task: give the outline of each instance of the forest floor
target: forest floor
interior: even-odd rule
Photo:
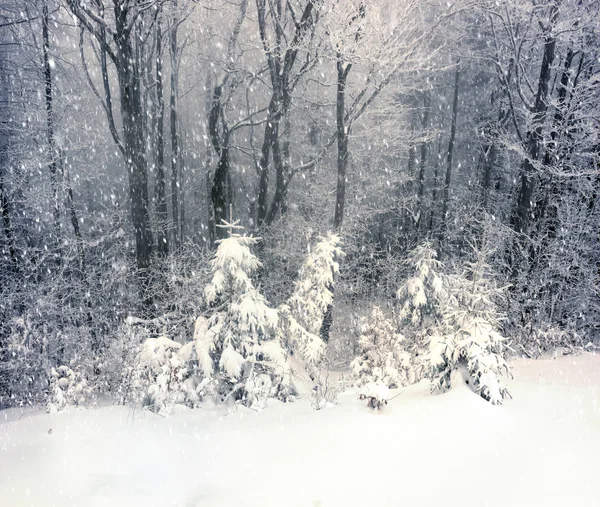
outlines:
[[[8,507],[29,506],[125,507],[298,506],[386,506],[509,507],[594,506],[600,501],[600,355],[588,354],[541,360],[517,360],[513,363],[515,379],[509,382],[513,398],[500,407],[492,406],[462,386],[443,395],[431,396],[425,382],[406,389],[381,412],[370,411],[351,389],[341,396],[337,405],[316,412],[306,398],[290,404],[275,402],[261,412],[240,408],[226,412],[221,409],[186,410],[167,418],[125,407],[109,406],[86,410],[70,410],[51,415],[38,411],[7,410],[0,412],[0,505]]]

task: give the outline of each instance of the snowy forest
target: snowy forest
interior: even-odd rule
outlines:
[[[592,505],[600,490],[587,458],[600,451],[600,175],[600,1],[585,0],[0,0],[0,504],[13,505],[172,505],[192,505],[390,505],[403,497],[412,505],[431,505],[408,486],[402,497],[382,485],[377,471],[365,472],[363,487],[374,486],[380,503],[332,493],[346,475],[341,442],[329,442],[324,434],[347,424],[347,438],[365,444],[364,459],[382,460],[389,435],[408,430],[392,447],[421,467],[430,467],[411,439],[436,428],[423,411],[456,422],[446,430],[484,445],[486,432],[467,428],[474,419],[496,439],[531,446],[533,481],[547,486],[543,495],[528,490],[520,496],[485,497],[486,471],[474,471],[478,484],[472,505]],[[254,459],[262,467],[291,460],[310,469],[312,458],[291,451],[291,437],[315,447],[317,466],[302,481],[333,473],[332,483],[295,500],[252,489],[261,471],[247,472],[234,496],[223,492],[227,460]],[[137,439],[172,439],[164,443],[165,469],[191,458],[183,448],[214,436],[214,461],[201,457],[210,477],[191,487],[193,475],[167,479],[154,470],[124,479],[98,479],[111,454],[88,431],[120,435],[112,448],[130,471],[155,458]],[[586,482],[578,497],[559,489],[547,473],[552,454],[534,434],[547,420],[507,418],[528,411],[542,413],[557,426],[548,429],[561,444],[564,485]],[[27,466],[44,472],[65,458],[78,472],[79,486],[69,486],[56,470],[42,490],[24,490],[23,452]],[[460,469],[475,467],[458,443],[442,444]],[[69,438],[82,439],[94,454],[86,458],[67,446]],[[164,498],[131,486],[165,481]],[[491,470],[503,471],[511,451],[499,448]],[[276,470],[273,489],[285,491],[286,472]],[[183,427],[195,432],[188,442],[171,436]],[[284,436],[277,425],[284,418],[295,436]],[[36,469],[36,452],[52,448]],[[398,471],[410,479],[411,467],[404,463]],[[578,430],[582,441],[567,440]]]

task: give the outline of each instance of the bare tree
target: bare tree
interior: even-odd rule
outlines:
[[[144,119],[140,84],[141,71],[136,54],[136,45],[145,39],[140,36],[138,22],[142,13],[158,6],[160,0],[122,2],[118,0],[112,0],[114,15],[105,16],[105,0],[99,0],[91,5],[81,0],[68,0],[68,5],[81,24],[97,41],[102,57],[102,70],[104,79],[105,95],[104,105],[110,124],[114,127],[114,123],[106,57],[112,61],[118,78],[122,129],[122,136],[118,135],[115,128],[111,129],[114,138],[123,154],[128,173],[132,223],[135,233],[137,269],[142,289],[142,299],[145,307],[149,308],[152,302],[149,289],[148,270],[150,266],[152,247],[152,232],[150,227],[147,166],[143,123]]]
[[[212,94],[208,117],[208,129],[212,146],[217,156],[217,164],[211,182],[211,196],[215,225],[220,224],[226,217],[229,207],[233,205],[230,160],[230,143],[234,131],[246,125],[246,121],[240,121],[233,127],[229,125],[226,110],[227,103],[231,98],[236,87],[238,79],[235,74],[236,47],[242,25],[246,15],[248,0],[242,0],[239,7],[239,12],[227,45],[227,60],[225,64],[225,69],[212,90]],[[219,240],[226,236],[226,230],[216,226],[214,233]]]
[[[302,3],[301,10],[297,13],[290,2],[284,4],[282,0],[276,0],[267,4],[266,0],[256,0],[259,32],[269,71],[271,91],[258,167],[259,180],[257,194],[256,226],[271,224],[285,199],[285,194],[294,172],[289,166],[289,157],[284,158],[279,129],[282,121],[289,113],[292,102],[292,94],[302,76],[309,71],[316,61],[316,56],[307,51],[304,60],[296,67],[302,44],[314,34],[322,2],[311,0]],[[271,155],[276,171],[275,191],[270,205],[268,204],[269,168]],[[274,34],[271,42],[269,27]],[[291,26],[291,30],[285,31],[287,26]]]
[[[515,212],[513,220],[515,231],[522,234],[527,234],[529,226],[535,181],[535,165],[540,155],[540,150],[543,139],[543,129],[549,104],[549,87],[552,74],[551,70],[555,55],[556,39],[553,32],[558,17],[560,0],[556,0],[550,3],[548,23],[542,25],[544,43],[542,60],[534,104],[529,108],[533,116],[533,123],[524,141],[526,148],[526,156],[523,161],[520,178],[520,184]]]
[[[427,86],[417,77],[433,69],[441,44],[432,37],[431,28],[425,31],[419,20],[419,2],[411,0],[400,5],[386,3],[368,4],[360,0],[339,3],[339,8],[332,9],[326,22],[335,55],[337,74],[336,119],[336,135],[338,143],[338,163],[334,228],[341,227],[344,215],[348,158],[348,145],[354,123],[366,112],[389,85],[393,84],[396,94]],[[361,78],[358,87],[352,86],[353,99],[350,105],[346,104],[349,74],[353,68],[358,69],[357,76]],[[440,18],[451,14],[445,12]]]

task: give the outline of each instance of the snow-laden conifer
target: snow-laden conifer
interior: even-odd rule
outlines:
[[[280,334],[291,350],[298,353],[301,359],[308,365],[316,365],[324,356],[326,347],[319,334],[327,310],[333,301],[334,278],[339,270],[338,260],[345,255],[341,248],[341,239],[337,235],[330,233],[325,236],[319,238],[315,246],[309,253],[300,270],[299,277],[295,284],[293,293],[286,303],[280,306],[279,310],[281,318],[280,327]]]
[[[503,290],[496,285],[483,253],[477,252],[477,262],[468,263],[465,272],[448,277],[449,296],[446,302],[443,314],[446,332],[433,334],[430,342],[429,357],[432,374],[432,390],[443,391],[450,388],[453,371],[463,369],[468,375],[468,381],[473,390],[492,403],[499,404],[510,394],[501,379],[501,375],[510,376],[509,366],[504,358],[505,349],[504,338],[499,331],[503,315],[498,311],[497,300],[502,294]]]
[[[199,367],[203,375],[213,383],[214,391],[220,401],[225,401],[231,398],[241,400],[249,405],[273,396],[285,397],[289,395],[286,355],[279,342],[276,332],[278,321],[278,314],[254,285],[250,277],[262,264],[249,250],[259,240],[233,231],[243,229],[235,223],[223,225],[229,229],[229,237],[219,241],[217,250],[211,262],[213,274],[211,281],[204,290],[206,301],[215,311],[210,319],[200,318],[196,322],[194,336]]]
[[[411,251],[407,261],[412,270],[412,276],[397,290],[398,310],[397,318],[399,332],[406,337],[406,350],[411,354],[413,367],[415,374],[414,380],[418,380],[425,372],[425,357],[427,345],[431,336],[437,333],[442,321],[442,307],[448,296],[441,271],[441,263],[437,258],[437,254],[430,242],[425,242]]]

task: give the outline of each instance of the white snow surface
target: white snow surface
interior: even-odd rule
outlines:
[[[72,409],[54,414],[13,409],[0,412],[0,505],[4,507],[35,506],[186,507],[239,506],[384,506],[507,507],[600,506],[600,355],[587,354],[542,360],[518,360],[513,363],[515,379],[508,384],[514,399],[499,407],[489,404],[462,385],[443,395],[429,395],[427,382],[390,393],[390,401],[383,411],[370,411],[351,389],[340,397],[338,405],[321,411],[312,410],[308,398],[286,404],[273,401],[265,411],[213,408],[181,411],[167,418],[115,405],[92,409]]]

